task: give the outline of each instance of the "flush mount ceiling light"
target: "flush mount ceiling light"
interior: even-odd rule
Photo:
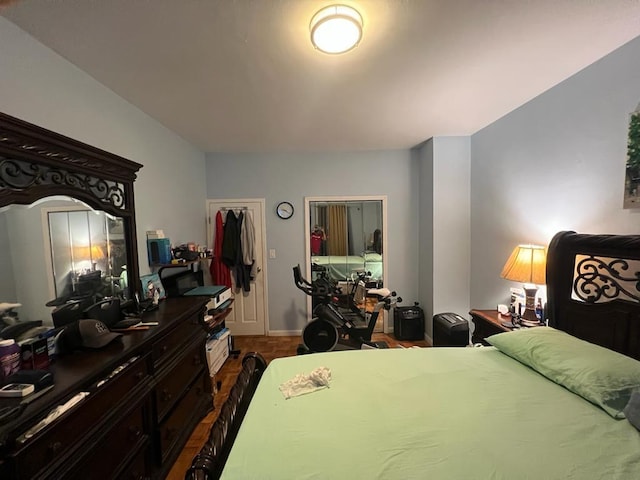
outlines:
[[[310,24],[311,41],[316,48],[324,53],[333,54],[338,54],[346,52],[358,45],[362,37],[362,18],[358,11],[348,6],[342,5],[331,5],[320,10],[313,17]]]

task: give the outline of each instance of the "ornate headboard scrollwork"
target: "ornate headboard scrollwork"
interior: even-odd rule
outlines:
[[[143,166],[137,163],[10,116],[0,112],[0,207],[15,204],[27,205],[43,198],[58,195],[69,196],[82,201],[94,208],[122,218],[124,225],[129,285],[138,291],[139,266],[138,262],[133,184],[136,178],[136,172]]]
[[[589,303],[595,303],[611,301],[617,299],[623,299],[640,302],[640,266],[637,261],[625,259],[589,255],[587,256],[577,256],[573,290],[573,298]]]
[[[570,231],[556,233],[549,245],[547,259],[547,315],[550,326],[563,330],[578,337],[635,358],[640,359],[640,235],[608,235],[580,234]]]

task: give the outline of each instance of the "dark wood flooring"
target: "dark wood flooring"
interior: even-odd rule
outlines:
[[[295,356],[297,348],[301,340],[300,336],[239,336],[234,338],[235,348],[242,351],[238,358],[229,357],[214,379],[212,379],[213,383],[220,382],[220,389],[216,392],[214,400],[214,410],[201,421],[192,434],[168,475],[166,479],[173,480],[184,479],[185,473],[190,466],[193,458],[199,451],[208,437],[211,426],[216,419],[219,410],[229,393],[241,368],[241,359],[244,354],[251,351],[256,351],[263,355],[267,362],[277,358]],[[424,347],[428,346],[427,341],[398,341],[393,336],[379,333],[373,335],[373,341],[385,341],[392,349],[400,345],[405,347],[418,346]]]

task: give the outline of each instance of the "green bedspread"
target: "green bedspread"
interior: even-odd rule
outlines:
[[[262,379],[242,425],[222,476],[225,480],[274,479],[478,479],[482,480],[617,479],[640,479],[640,433],[625,420],[615,420],[602,410],[491,347],[481,348],[431,348],[333,352],[278,359],[270,364]],[[321,365],[332,370],[331,388],[286,400],[277,387],[299,373],[308,373]]]

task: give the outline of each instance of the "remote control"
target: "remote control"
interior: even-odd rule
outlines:
[[[0,388],[0,397],[23,397],[30,394],[34,392],[35,388],[33,384],[10,383]]]

